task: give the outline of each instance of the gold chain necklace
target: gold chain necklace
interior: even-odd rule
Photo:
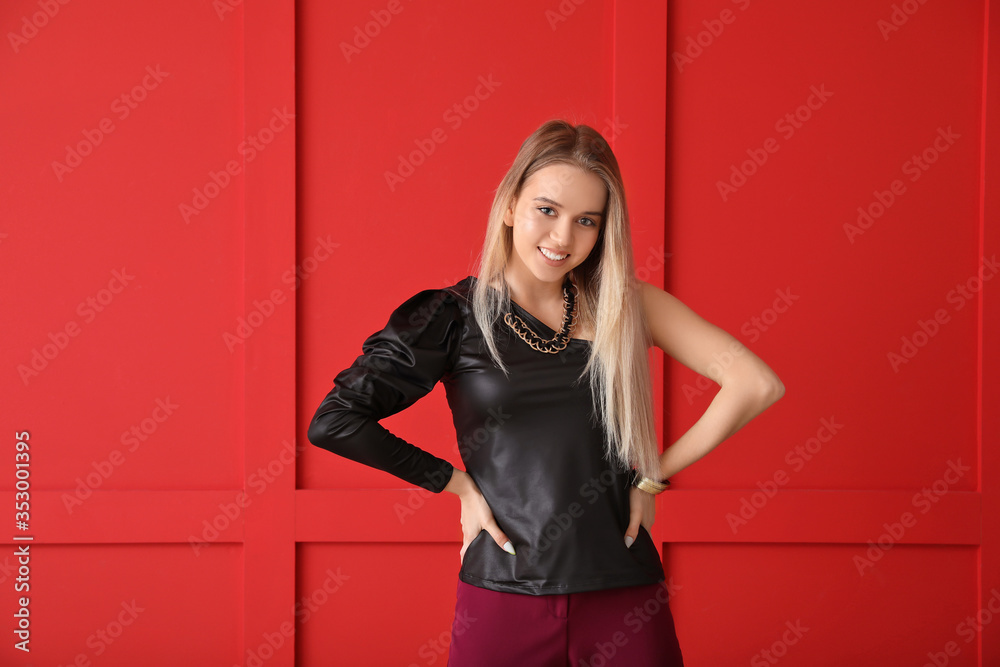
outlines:
[[[553,338],[547,340],[540,337],[517,315],[511,312],[505,314],[504,321],[517,333],[520,338],[537,351],[554,355],[567,347],[576,319],[575,297],[576,287],[568,282],[563,288],[564,304],[564,314],[561,329]]]

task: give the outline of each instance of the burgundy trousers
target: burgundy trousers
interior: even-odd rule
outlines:
[[[664,583],[565,594],[537,595],[499,592],[477,587],[459,580],[449,656],[447,667],[599,667],[617,666],[640,667],[683,667],[683,662]]]

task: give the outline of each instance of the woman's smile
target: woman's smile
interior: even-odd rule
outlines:
[[[560,254],[547,248],[539,246],[538,248],[546,263],[552,266],[561,266],[569,256],[568,252]]]

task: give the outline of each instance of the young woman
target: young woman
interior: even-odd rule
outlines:
[[[603,137],[589,126],[552,120],[528,136],[495,194],[477,274],[448,287],[421,290],[394,310],[384,328],[364,341],[361,356],[337,377],[310,424],[308,438],[314,444],[437,493],[446,490],[460,496],[462,541],[449,667],[601,665],[683,665],[661,559],[649,532],[655,516],[655,496],[669,485],[667,478],[698,460],[784,395],[784,385],[766,364],[725,331],[703,320],[672,295],[635,277],[628,212],[617,161]],[[655,435],[648,352],[652,345],[722,386],[705,413],[689,431],[660,455]],[[464,471],[395,435],[377,423],[427,395],[439,380],[446,386]]]

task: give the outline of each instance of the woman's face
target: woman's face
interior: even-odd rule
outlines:
[[[596,243],[603,220],[602,215],[607,199],[607,189],[600,177],[593,173],[568,164],[556,163],[539,170],[526,180],[512,210],[508,209],[503,222],[513,228],[513,250],[507,267],[523,279],[531,280],[529,274],[539,281],[561,284],[568,272],[586,260]]]

